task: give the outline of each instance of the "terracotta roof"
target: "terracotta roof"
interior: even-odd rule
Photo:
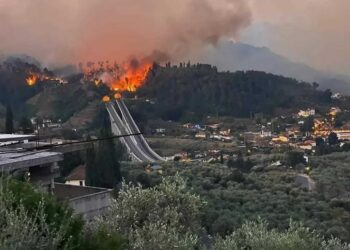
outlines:
[[[86,176],[86,167],[85,165],[81,165],[79,166],[72,171],[66,179],[67,181],[80,180],[85,180]]]

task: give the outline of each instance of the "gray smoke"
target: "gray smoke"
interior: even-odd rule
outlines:
[[[38,58],[47,64],[52,63],[63,63],[93,60],[125,60],[131,56],[144,57],[151,55],[161,61],[169,58],[180,59],[191,51],[198,49],[207,44],[216,44],[221,38],[237,38],[240,30],[249,25],[251,20],[250,8],[245,0],[120,0],[51,0],[33,0],[29,1],[17,0],[0,0],[0,32],[1,36],[0,53],[24,53]]]

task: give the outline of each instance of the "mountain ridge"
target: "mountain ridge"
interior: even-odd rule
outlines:
[[[323,72],[315,69],[305,64],[293,62],[287,58],[277,54],[265,47],[257,47],[247,44],[227,41],[225,42],[221,42],[215,47],[209,47],[196,59],[202,62],[216,65],[220,71],[240,71],[255,70],[293,78],[301,81],[312,82],[317,82],[320,86],[321,89],[330,89],[334,92],[340,92],[344,94],[350,94],[350,77],[348,76]]]

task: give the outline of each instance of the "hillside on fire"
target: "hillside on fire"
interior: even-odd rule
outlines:
[[[216,68],[210,65],[196,64],[182,64],[174,66],[154,64],[148,72],[144,82],[136,91],[137,100],[131,101],[131,109],[137,120],[148,119],[156,117],[164,120],[185,121],[199,120],[207,116],[229,116],[246,118],[253,117],[258,114],[271,115],[313,106],[321,108],[332,104],[331,92],[317,90],[317,83],[310,84],[292,79],[256,71],[238,72],[218,72]],[[113,95],[107,86],[95,80],[88,79],[82,74],[76,74],[63,79],[57,76],[49,69],[18,60],[2,63],[0,70],[0,85],[2,90],[0,94],[0,103],[3,107],[0,111],[10,104],[16,112],[15,120],[20,120],[23,116],[28,117],[37,116],[54,119],[73,126],[79,125],[86,129],[92,124],[102,104],[101,100],[104,95]],[[132,96],[127,92],[124,97]],[[6,112],[0,112],[1,117]],[[147,103],[143,100],[152,100]]]

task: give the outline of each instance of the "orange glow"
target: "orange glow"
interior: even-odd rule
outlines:
[[[104,96],[102,99],[102,101],[106,103],[106,102],[110,102],[110,97],[108,96]]]
[[[122,98],[122,95],[120,93],[116,93],[114,96],[114,98],[118,100]]]
[[[121,91],[121,92],[125,91],[134,92],[143,84],[152,66],[150,63],[145,63],[133,68],[131,65],[125,65],[123,66],[124,72],[121,76],[119,80],[113,83],[112,84],[112,89],[116,91]]]
[[[112,91],[121,92],[127,91],[130,92],[134,92],[144,83],[147,76],[152,67],[152,63],[144,59],[139,61],[137,60],[132,60],[119,66],[117,63],[110,64],[109,61],[103,62],[94,63],[90,62],[85,65],[87,66],[82,68],[84,74],[84,79],[89,82],[93,82],[97,86],[100,84],[104,83],[109,86]]]
[[[26,82],[28,86],[32,86],[36,84],[38,79],[38,76],[34,74],[30,74],[26,79]]]

